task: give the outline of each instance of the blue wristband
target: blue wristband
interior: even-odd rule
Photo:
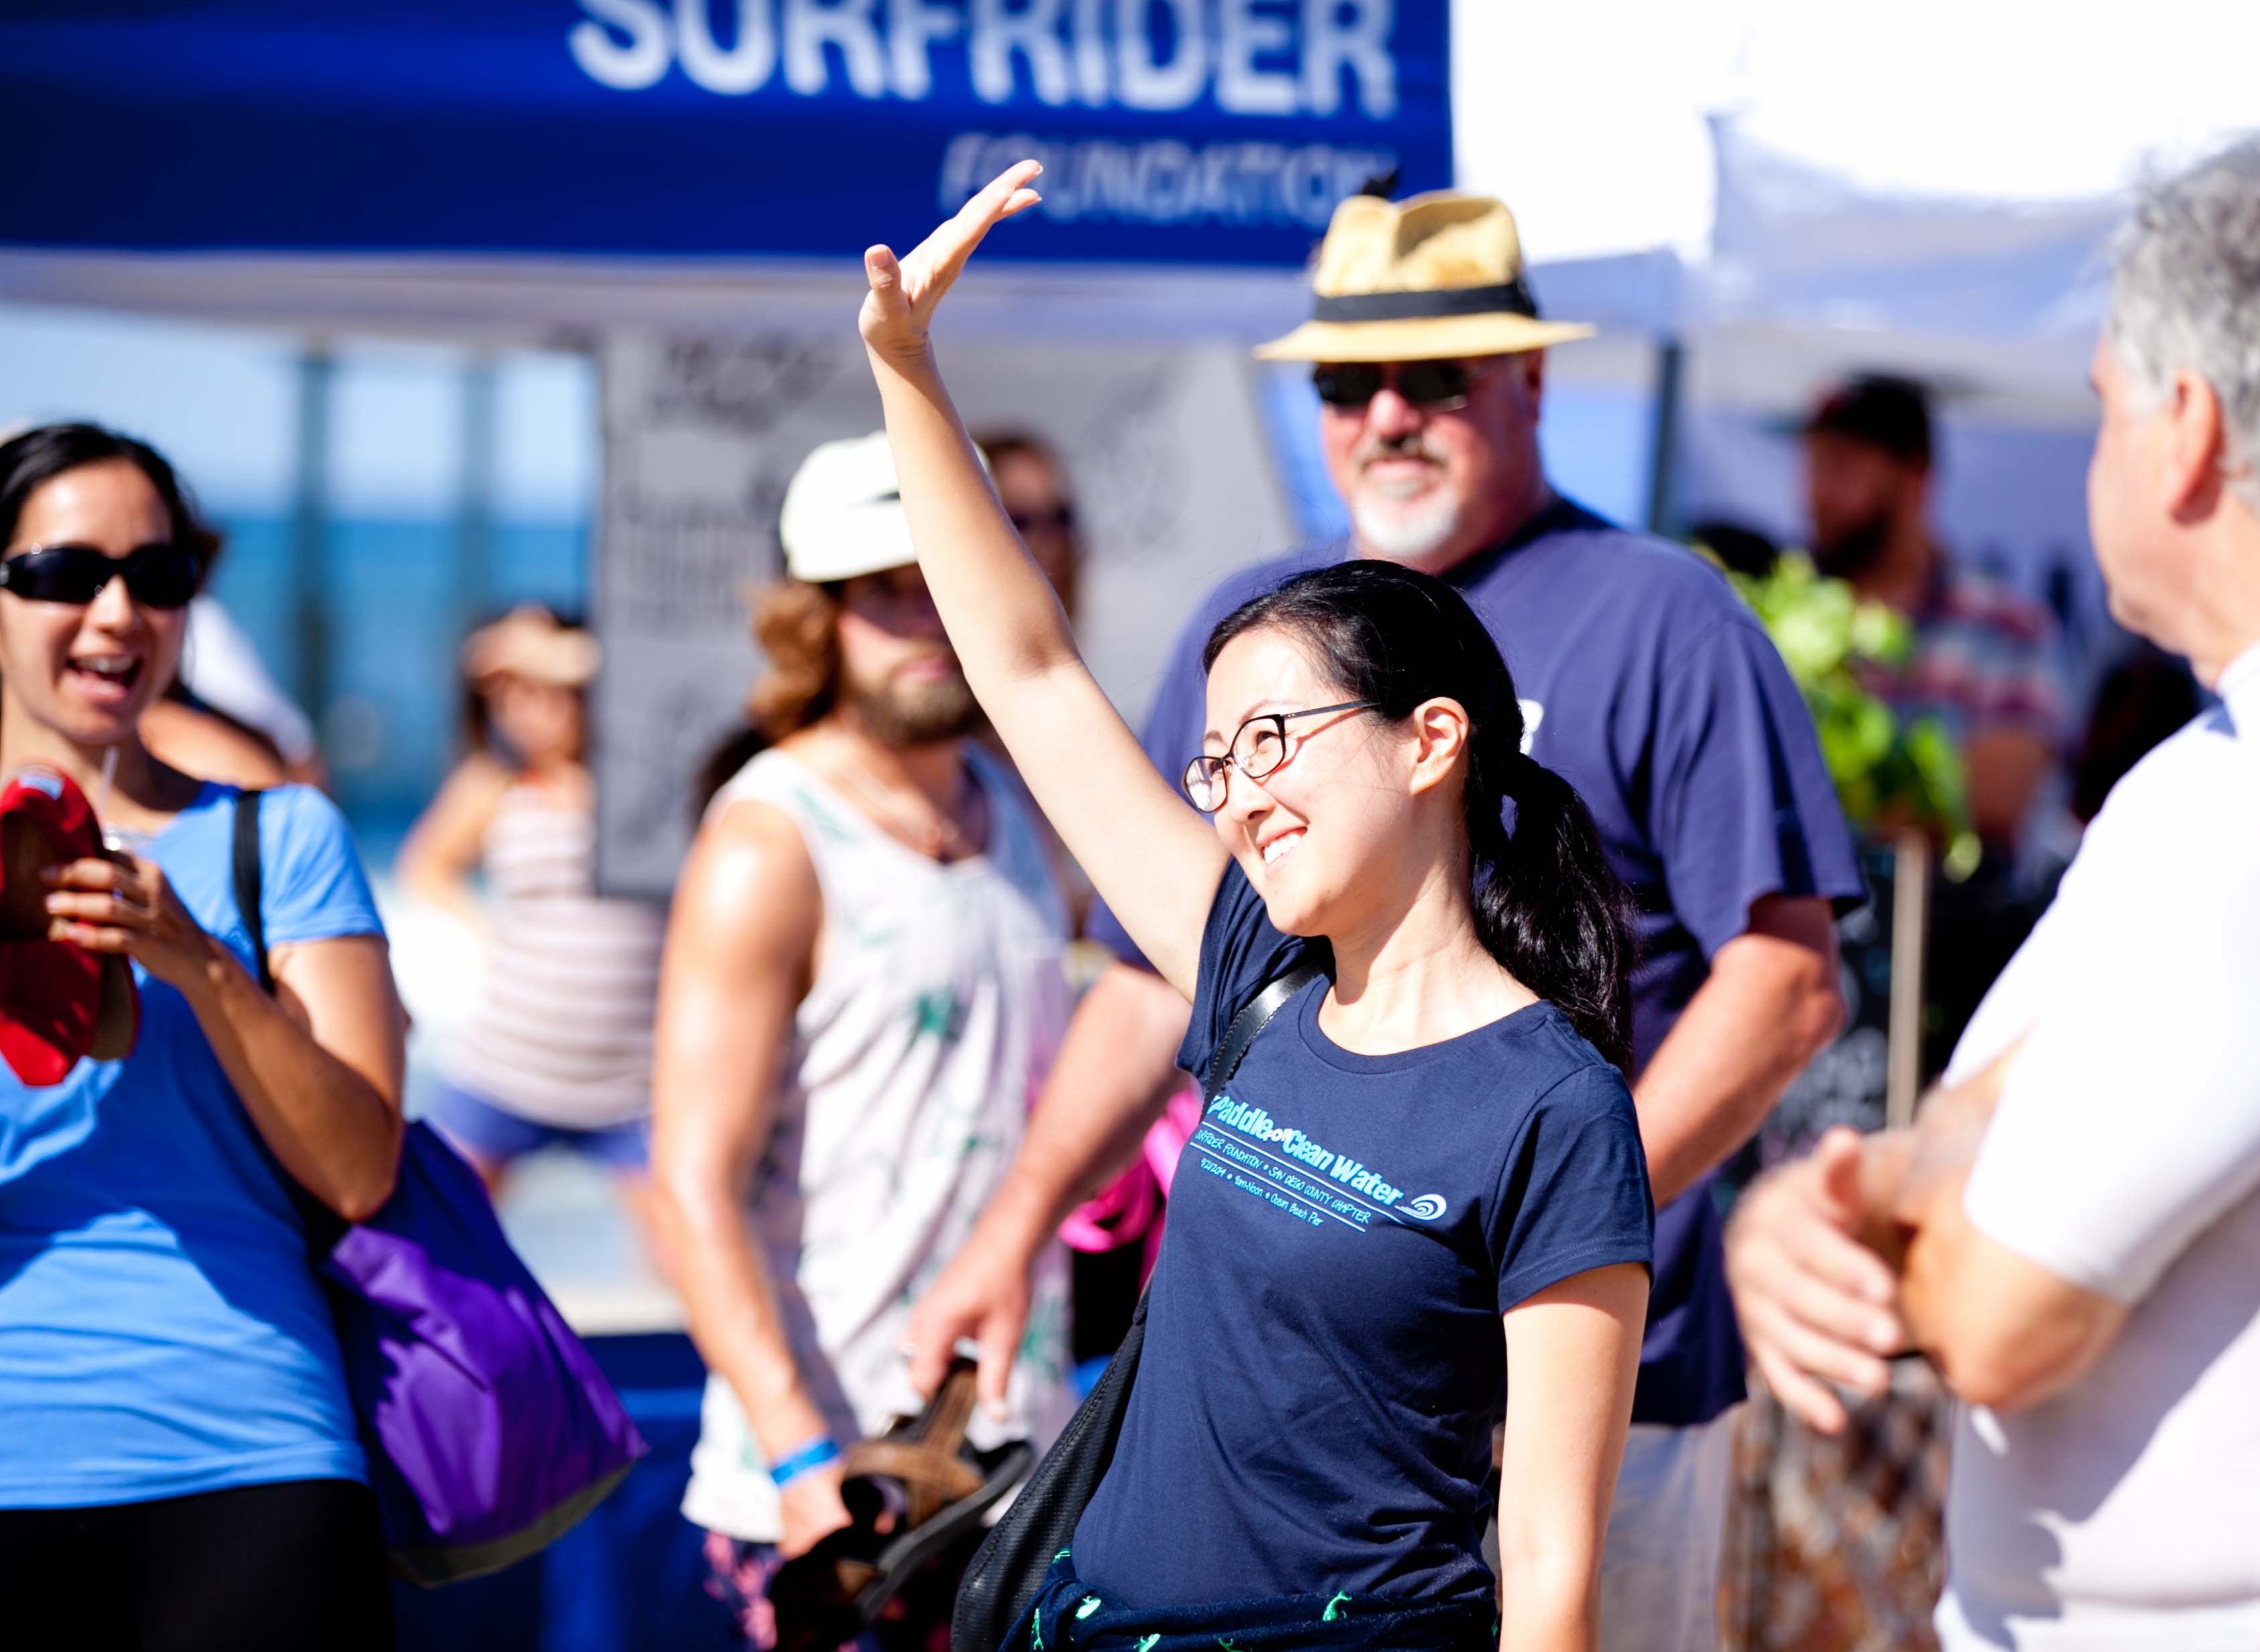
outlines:
[[[839,1460],[843,1455],[840,1448],[829,1436],[816,1438],[770,1466],[769,1474],[774,1484],[781,1490],[803,1475]]]

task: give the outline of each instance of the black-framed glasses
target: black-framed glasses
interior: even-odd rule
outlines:
[[[1288,721],[1333,712],[1377,709],[1375,702],[1353,701],[1291,712],[1259,714],[1241,724],[1225,754],[1198,754],[1188,763],[1180,782],[1192,805],[1205,813],[1213,813],[1224,805],[1228,786],[1227,771],[1235,769],[1251,780],[1260,781],[1282,766],[1294,752],[1285,728]]]
[[[137,547],[124,557],[114,557],[96,547],[82,544],[65,544],[39,547],[0,560],[0,589],[25,600],[84,605],[95,601],[113,578],[123,578],[134,602],[154,610],[175,610],[186,605],[198,591],[204,571],[203,559],[195,550],[170,542],[154,542]]]
[[[1450,411],[1466,406],[1473,383],[1488,371],[1492,363],[1471,364],[1466,361],[1446,360],[1388,363],[1322,363],[1312,368],[1312,383],[1321,402],[1338,409],[1363,409],[1384,386],[1391,384],[1405,402],[1428,411]]]

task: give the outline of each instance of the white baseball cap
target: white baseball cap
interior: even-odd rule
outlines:
[[[781,512],[780,534],[788,573],[794,578],[813,583],[844,580],[914,563],[916,554],[901,502],[889,441],[883,431],[821,444],[805,459],[788,486]]]

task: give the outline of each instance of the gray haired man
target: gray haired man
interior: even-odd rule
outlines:
[[[1813,1159],[1764,1180],[1742,1201],[1728,1235],[1728,1269],[1752,1355],[1783,1402],[1825,1428],[1844,1420],[1835,1386],[1875,1392],[1885,1354],[1907,1338],[1933,1355],[1965,1405],[1954,1447],[1948,1508],[1949,1577],[1937,1624],[1947,1652],[1996,1648],[2196,1652],[2260,1646],[2260,140],[2148,190],[2118,242],[2111,314],[2092,367],[2102,416],[2088,483],[2092,534],[2118,619],[2190,662],[2221,700],[2121,780],[2092,828],[2054,905],[1978,1010],[1925,1118],[1911,1134],[1826,1138]]]

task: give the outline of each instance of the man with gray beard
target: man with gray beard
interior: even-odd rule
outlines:
[[[766,1593],[776,1569],[851,1522],[841,1495],[844,1448],[922,1408],[901,1355],[909,1305],[963,1241],[1004,1176],[1066,1019],[1066,912],[1046,842],[1010,773],[966,738],[980,715],[918,571],[884,433],[819,447],[790,485],[780,526],[790,578],[763,596],[755,623],[769,668],[753,691],[740,763],[713,795],[676,890],[662,967],[654,1073],[653,1191],[694,1337],[712,1371],[683,1512],[707,1532],[712,1583],[750,1645],[772,1645],[777,1628]],[[1068,1415],[1065,1261],[1056,1246],[1035,1260],[1032,1323],[1000,1414],[975,1420],[974,1444],[1050,1441]],[[922,1648],[948,1614],[963,1542],[912,1584],[877,1633],[881,1644]]]
[[[1313,319],[1259,354],[1312,362],[1326,459],[1355,525],[1349,540],[1312,547],[1227,579],[1184,632],[1148,725],[1147,751],[1172,776],[1204,746],[1202,645],[1219,618],[1289,576],[1355,555],[1391,560],[1445,577],[1463,593],[1498,640],[1521,692],[1530,754],[1570,780],[1597,819],[1613,867],[1633,893],[1642,946],[1634,981],[1635,1096],[1658,1208],[1650,1327],[1602,1570],[1602,1644],[1652,1652],[1716,1647],[1713,1604],[1734,1407],[1743,1395],[1743,1358],[1724,1283],[1710,1178],[1841,1022],[1833,918],[1863,894],[1849,840],[1802,700],[1765,634],[1712,568],[1677,546],[1616,528],[1548,486],[1537,440],[1547,347],[1592,330],[1541,319],[1523,274],[1513,218],[1499,202],[1447,191],[1398,203],[1362,195],[1339,208],[1316,262]],[[917,1377],[930,1388],[961,1335],[980,1341],[987,1392],[1000,1394],[1027,1315],[1027,1268],[1063,1215],[1127,1159],[1171,1089],[1187,1005],[1140,963],[1110,913],[1091,926],[1123,959],[1085,997],[1012,1174],[974,1238],[912,1316]]]

